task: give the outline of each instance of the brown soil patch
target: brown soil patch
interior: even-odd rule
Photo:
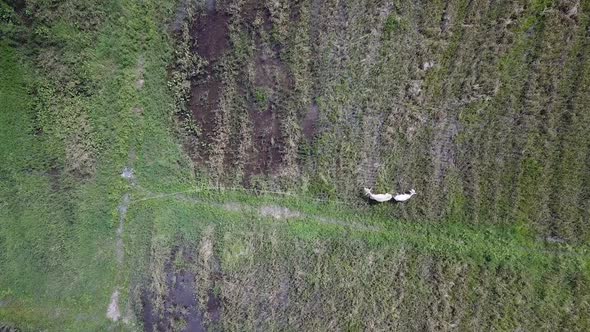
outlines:
[[[194,84],[191,93],[190,108],[194,119],[199,126],[201,143],[207,145],[212,143],[213,141],[217,126],[216,114],[219,106],[219,91],[222,86],[220,79],[211,77],[209,76],[203,80]],[[203,146],[197,151],[206,151]],[[199,156],[203,159],[207,156]]]
[[[190,102],[190,108],[193,116],[201,131],[201,141],[205,146],[212,143],[215,134],[217,130],[217,118],[216,114],[219,107],[220,91],[223,87],[221,78],[215,71],[215,65],[229,47],[229,15],[221,11],[215,11],[215,4],[212,4],[212,9],[198,17],[192,29],[192,34],[196,40],[196,47],[194,50],[199,56],[208,62],[203,74],[199,75],[192,83]],[[206,159],[207,155],[200,155],[198,159],[202,161]],[[205,152],[208,149],[197,149]]]
[[[256,87],[265,87],[269,89],[275,89],[283,87],[288,87],[288,82],[287,69],[280,59],[276,49],[260,49],[256,57],[255,62],[256,74],[254,83]],[[259,49],[263,47],[258,44]]]
[[[233,202],[223,203],[222,207],[225,211],[236,212],[241,212],[244,210],[244,206],[241,205],[241,204]]]
[[[250,110],[249,112],[254,128],[253,134],[254,150],[246,167],[246,171],[247,177],[258,174],[268,174],[279,168],[282,160],[281,147],[280,143],[281,139],[281,133],[279,121],[277,114],[273,110],[272,104],[268,109],[262,112],[255,110]]]
[[[270,11],[261,1],[248,0],[243,3],[239,11],[239,18],[230,16],[222,6],[216,6],[215,1],[207,1],[206,9],[197,16],[191,32],[195,42],[194,52],[207,62],[203,72],[193,79],[189,106],[194,120],[199,130],[198,136],[185,147],[195,162],[206,165],[215,152],[217,157],[220,152],[216,145],[223,144],[223,169],[232,169],[237,165],[241,166],[244,173],[243,183],[249,186],[252,176],[277,174],[284,161],[284,140],[282,116],[285,112],[281,103],[294,87],[294,82],[288,66],[281,60],[282,48],[279,42],[272,41],[273,25]],[[238,99],[245,101],[242,107],[247,113],[251,128],[244,133],[249,136],[246,146],[240,138],[243,127],[235,124],[234,113],[222,118],[220,103],[226,88],[221,74],[225,69],[219,66],[221,59],[232,51],[229,28],[230,22],[239,22],[239,31],[248,32],[254,47],[254,53],[240,65],[236,77]],[[310,124],[310,131],[314,131],[314,125]],[[248,72],[248,68],[253,68],[253,73]],[[224,170],[215,170],[217,174]],[[231,106],[232,100],[227,100]]]
[[[116,232],[116,245],[115,247],[117,262],[122,265],[124,258],[124,247],[123,234],[125,221],[129,206],[131,202],[131,197],[128,193],[124,194],[118,207],[119,217],[119,226]]]
[[[167,294],[161,294],[159,299],[163,307],[158,310],[154,305],[154,294],[145,289],[141,297],[143,312],[144,331],[169,331],[173,330],[194,331],[207,331],[208,323],[205,317],[205,313],[200,310],[197,295],[196,274],[189,268],[195,265],[196,261],[192,251],[177,247],[173,249],[169,260],[165,263],[164,270]],[[219,298],[209,289],[207,303],[207,313],[211,323],[218,323],[221,313],[221,303]]]
[[[242,5],[241,9],[240,14],[245,22],[254,22],[258,14],[262,11],[264,19],[263,26],[265,30],[269,31],[272,27],[270,19],[270,13],[265,6],[264,1],[254,0],[246,0]]]
[[[117,322],[121,316],[118,303],[119,301],[119,291],[117,290],[112,294],[111,299],[111,301],[108,308],[107,313],[107,318],[114,322]]]
[[[193,29],[193,36],[195,36],[197,41],[197,53],[203,58],[209,61],[217,60],[229,47],[229,32],[228,27],[229,15],[221,11],[214,11],[203,14],[197,18],[196,23]]]
[[[161,312],[155,312],[150,294],[146,294],[142,295],[144,326],[145,331],[169,331],[178,329],[179,326],[185,326],[187,331],[206,331],[204,324],[204,318],[198,307],[195,289],[195,274],[187,269],[175,266],[176,257],[180,252],[182,261],[188,264],[194,263],[193,257],[184,250],[180,251],[177,247],[172,252],[170,259],[165,265],[165,277],[168,294],[165,294],[163,300],[163,307]]]
[[[449,169],[455,167],[456,163],[455,139],[460,130],[460,125],[458,119],[451,114],[443,113],[442,117],[437,120],[440,125],[438,126],[431,149],[431,153],[433,157],[434,167],[434,177],[439,184],[441,184]]]
[[[273,174],[280,168],[283,162],[284,140],[282,133],[279,100],[283,99],[283,94],[291,89],[294,84],[288,68],[281,60],[281,46],[277,44],[271,45],[263,42],[260,37],[260,33],[270,34],[273,27],[269,10],[255,1],[250,1],[243,6],[242,14],[246,22],[251,22],[261,17],[263,21],[259,31],[255,35],[254,40],[257,51],[254,55],[253,61],[255,70],[253,81],[248,83],[257,91],[262,91],[266,94],[268,107],[262,110],[256,98],[249,96],[248,112],[253,126],[252,135],[252,140],[254,147],[246,164],[245,171],[247,184],[251,176],[262,174]]]

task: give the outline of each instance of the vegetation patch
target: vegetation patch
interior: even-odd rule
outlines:
[[[235,330],[590,330],[590,228],[590,117],[589,2],[536,0],[532,4],[482,1],[431,2],[359,0],[180,1],[64,1],[10,1],[0,3],[0,210],[0,330],[46,331]],[[361,188],[393,193],[416,189],[417,194],[405,203],[368,204]]]

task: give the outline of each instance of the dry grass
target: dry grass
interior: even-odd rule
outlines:
[[[317,196],[344,199],[355,205],[359,186],[369,186],[388,191],[403,191],[415,187],[421,194],[412,205],[390,211],[394,216],[419,220],[459,220],[493,224],[520,223],[542,236],[558,235],[573,241],[586,241],[588,232],[583,229],[588,217],[585,208],[588,148],[587,84],[582,83],[588,69],[586,32],[589,20],[587,7],[579,6],[574,18],[567,16],[574,3],[538,1],[529,4],[456,1],[418,5],[410,1],[393,4],[383,1],[304,1],[278,2],[228,1],[217,7],[220,12],[232,12],[228,33],[229,47],[218,61],[216,74],[221,81],[220,107],[211,144],[194,148],[197,154],[207,156],[213,183],[244,184],[256,188],[294,190]],[[310,141],[302,131],[310,109],[317,108],[317,136]],[[260,103],[256,101],[262,90],[272,116],[259,120]],[[265,132],[278,125],[279,132]]]

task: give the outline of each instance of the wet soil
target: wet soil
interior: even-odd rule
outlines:
[[[252,141],[255,149],[251,152],[245,168],[246,178],[245,184],[248,185],[250,176],[262,174],[275,174],[281,167],[283,162],[284,140],[281,128],[282,124],[280,115],[282,106],[278,104],[285,94],[294,85],[288,67],[281,59],[281,46],[277,43],[266,44],[261,37],[261,33],[271,34],[273,27],[270,11],[256,1],[249,1],[244,5],[243,14],[245,22],[252,22],[258,18],[262,18],[261,30],[254,33],[254,42],[256,51],[253,60],[255,71],[253,82],[243,82],[252,85],[252,88],[258,91],[264,91],[268,96],[268,106],[262,110],[254,98],[249,98],[248,112],[252,125]]]
[[[144,331],[148,331],[150,332],[154,331],[154,327],[157,322],[157,317],[154,316],[154,311],[152,302],[151,295],[148,291],[144,291],[141,295],[142,313],[144,327]]]
[[[204,71],[193,80],[189,105],[193,118],[199,128],[199,133],[189,145],[185,147],[197,164],[206,165],[213,153],[220,153],[214,148],[218,141],[220,132],[231,131],[227,141],[223,159],[224,169],[233,169],[235,164],[243,165],[245,186],[250,183],[249,179],[255,175],[275,175],[282,167],[284,156],[282,117],[284,107],[281,103],[293,88],[294,82],[288,66],[281,60],[282,47],[278,41],[269,41],[268,36],[273,34],[273,24],[270,10],[260,1],[248,0],[241,4],[239,13],[230,15],[223,7],[212,0],[208,0],[205,9],[197,15],[191,31],[195,44],[193,51],[201,58],[207,61]],[[239,153],[243,143],[235,126],[227,123],[232,120],[223,118],[220,112],[220,101],[226,88],[221,74],[225,69],[220,67],[225,56],[231,53],[234,46],[230,41],[230,23],[239,22],[239,30],[249,35],[253,44],[253,52],[245,62],[240,64],[235,75],[238,99],[244,101],[242,109],[231,109],[230,119],[239,115],[233,112],[246,111],[251,124],[251,129],[248,133],[250,142],[244,153]],[[308,132],[314,133],[317,111],[308,120]],[[247,71],[250,66],[254,70],[251,74]],[[235,128],[226,128],[221,126],[234,126]]]
[[[201,134],[200,141],[203,146],[196,151],[202,152],[207,150],[205,147],[212,143],[218,126],[217,115],[219,107],[220,96],[220,92],[223,87],[222,79],[215,69],[218,62],[229,48],[229,22],[230,16],[222,11],[216,11],[215,2],[208,1],[207,12],[199,14],[190,32],[195,40],[196,47],[192,50],[207,62],[204,72],[193,80],[191,89],[190,104],[190,109],[193,116],[200,129]],[[196,156],[196,161],[203,161],[207,159],[206,153],[201,153]]]
[[[209,317],[212,323],[217,323],[220,321],[221,315],[221,300],[219,296],[215,294],[213,290],[210,289],[208,292],[207,311],[209,315]]]
[[[229,48],[229,15],[221,11],[212,10],[201,14],[197,19],[193,28],[193,34],[196,38],[197,45],[196,50],[201,57],[211,62],[216,60]]]
[[[167,293],[162,295],[159,299],[163,307],[158,310],[154,305],[154,294],[146,288],[141,297],[143,312],[144,331],[165,331],[178,330],[194,332],[207,331],[209,325],[219,322],[221,314],[221,301],[212,290],[208,290],[207,313],[200,309],[196,291],[197,287],[195,273],[191,271],[189,267],[195,265],[195,258],[191,250],[176,248],[172,250],[171,256],[165,264],[164,271]],[[209,317],[207,321],[205,314]]]
[[[251,154],[246,167],[246,173],[247,179],[253,175],[264,174],[268,174],[279,168],[282,162],[281,130],[278,116],[273,105],[270,105],[266,110],[262,112],[255,110],[250,110],[249,112],[253,126],[253,134],[254,150]]]
[[[169,331],[174,330],[179,326],[186,326],[186,331],[206,331],[204,324],[204,319],[203,314],[199,309],[194,285],[195,274],[187,269],[183,268],[177,268],[174,263],[178,254],[182,255],[182,260],[189,264],[193,263],[193,257],[175,248],[172,252],[170,259],[165,263],[165,280],[168,291],[162,299],[163,305],[161,312],[155,312],[152,300],[153,295],[145,292],[142,297],[143,305],[143,309],[144,327],[145,331]]]
[[[32,25],[32,19],[27,13],[27,1],[23,0],[10,0],[5,3],[10,7],[11,7],[25,25],[30,26]]]

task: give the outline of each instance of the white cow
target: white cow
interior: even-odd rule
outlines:
[[[409,200],[412,196],[416,194],[415,190],[413,189],[411,189],[409,194],[396,194],[393,198],[395,201],[402,202]]]
[[[416,194],[415,190],[413,189],[412,188],[409,194],[396,194],[394,197],[393,195],[389,193],[381,194],[373,194],[369,188],[364,188],[365,196],[366,194],[369,198],[378,202],[385,202],[391,200],[392,198],[396,201],[399,202],[403,202],[409,200],[412,196]]]
[[[371,189],[365,188],[364,189],[365,194],[369,197],[369,198],[378,202],[385,202],[390,200],[393,198],[392,194],[388,193],[382,194],[373,194],[371,191]]]

